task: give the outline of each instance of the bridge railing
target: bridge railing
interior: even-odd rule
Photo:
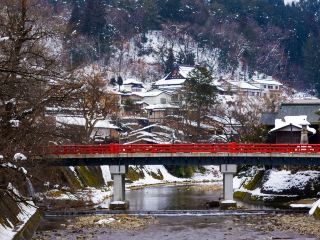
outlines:
[[[313,145],[309,144],[250,144],[228,143],[223,143],[221,144],[110,144],[88,145],[60,145],[48,146],[43,149],[45,154],[63,155],[72,154],[126,154],[149,153],[195,153],[199,152],[208,153],[320,153],[320,144]]]

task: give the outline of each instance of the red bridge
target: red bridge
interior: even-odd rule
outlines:
[[[221,206],[230,206],[234,207],[237,203],[233,201],[233,174],[237,172],[236,165],[240,164],[259,165],[320,165],[320,145],[289,144],[247,144],[228,143],[224,144],[131,144],[77,145],[55,146],[49,146],[44,149],[50,164],[67,166],[86,165],[109,165],[110,172],[113,177],[114,190],[113,200],[109,207],[119,209],[119,207],[124,209],[128,207],[128,203],[125,199],[125,176],[128,165],[149,165],[153,164],[160,165],[221,165],[220,169],[223,174],[223,201],[221,201]]]
[[[45,147],[45,155],[51,160],[52,164],[57,165],[71,166],[80,165],[151,165],[160,164],[171,165],[188,164],[193,165],[248,164],[257,165],[255,164],[268,165],[320,165],[320,144],[313,145],[309,144],[248,144],[226,143],[224,144],[111,144],[89,145],[58,145]]]

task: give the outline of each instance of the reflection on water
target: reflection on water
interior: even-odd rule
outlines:
[[[152,211],[157,210],[197,210],[210,209],[206,203],[213,201],[218,201],[222,196],[222,189],[218,187],[220,185],[214,184],[196,184],[194,185],[187,185],[183,186],[179,185],[169,186],[152,186],[139,189],[135,190],[131,190],[126,192],[126,198],[130,203],[130,210],[148,210]],[[255,205],[238,202],[238,206],[242,206],[249,209],[268,209],[267,207],[260,205]]]

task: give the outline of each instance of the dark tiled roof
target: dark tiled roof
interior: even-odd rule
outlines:
[[[320,100],[314,100],[310,101],[304,100],[300,100],[302,101],[297,101],[289,103],[283,103],[277,113],[263,113],[260,120],[261,123],[268,126],[274,126],[275,119],[284,119],[285,116],[290,116],[307,115],[307,120],[312,124],[319,124],[320,120],[320,115],[316,114],[320,109]]]
[[[312,124],[318,124],[320,119],[320,115],[319,115],[315,113],[319,112],[320,106],[320,102],[318,103],[313,103],[309,104],[303,103],[290,103],[282,104],[280,108],[276,117],[276,118],[281,119],[282,119],[286,116],[290,116],[307,115],[307,120]]]

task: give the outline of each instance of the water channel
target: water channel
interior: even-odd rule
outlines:
[[[197,240],[208,239],[309,239],[317,239],[309,236],[302,236],[295,232],[285,231],[270,231],[272,232],[261,231],[255,227],[255,221],[263,221],[265,216],[256,216],[257,220],[254,219],[247,222],[247,216],[222,216],[183,216],[157,217],[157,223],[148,225],[144,228],[138,229],[114,229],[103,226],[91,227],[83,227],[77,230],[68,228],[68,225],[74,225],[74,218],[64,217],[47,218],[42,221],[34,238],[39,240],[68,239],[104,239],[113,240],[132,239],[134,240],[151,239],[155,240],[160,239],[192,239],[197,238]],[[222,194],[221,188],[215,184],[195,184],[192,185],[152,186],[127,191],[126,196],[130,203],[130,210],[147,210],[151,211],[160,210],[204,210],[209,209],[208,202],[214,201],[218,201]],[[266,207],[238,203],[248,209],[266,209]]]
[[[218,202],[222,196],[222,192],[221,185],[214,183],[202,184],[182,185],[156,186],[152,186],[126,191],[126,197],[130,203],[130,210],[138,210],[136,211],[147,210],[153,211],[160,210],[202,210],[211,209],[209,202]],[[269,209],[271,208],[261,205],[248,204],[239,201],[238,206],[248,209]]]

